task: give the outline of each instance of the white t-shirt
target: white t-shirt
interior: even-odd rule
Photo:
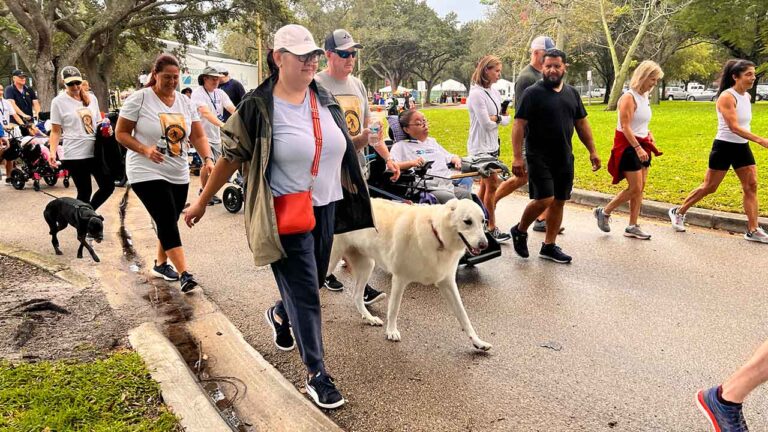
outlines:
[[[55,97],[51,104],[51,123],[62,127],[61,144],[63,151],[62,160],[80,160],[94,157],[95,132],[100,116],[98,101],[95,97],[90,97],[90,104],[86,107],[79,101],[64,93]]]
[[[174,184],[189,184],[189,169],[187,157],[192,123],[199,121],[199,117],[190,100],[179,92],[175,92],[175,99],[172,106],[165,105],[151,88],[145,88],[134,93],[125,100],[120,112],[120,116],[136,123],[133,134],[136,139],[145,146],[156,146],[161,139],[168,149],[162,163],[158,164],[138,153],[128,149],[126,160],[126,172],[129,183],[137,183],[154,180],[164,180]],[[170,155],[171,150],[177,152],[179,156]],[[166,140],[165,135],[170,135]]]
[[[4,99],[0,99],[0,122],[4,128],[10,125],[10,119],[12,115],[16,114],[15,110],[11,104],[8,100],[3,98]]]
[[[193,90],[191,99],[196,110],[204,105],[211,112],[222,120],[225,107],[235,107],[228,95],[222,90],[217,88],[211,93],[207,92],[203,85]],[[200,119],[210,144],[221,144],[220,128],[209,121],[200,115]]]
[[[476,155],[486,153],[493,153],[499,151],[499,137],[498,130],[501,125],[508,125],[511,120],[511,116],[503,116],[500,124],[498,124],[490,120],[490,115],[500,115],[501,107],[501,97],[498,91],[492,87],[487,89],[477,85],[473,85],[470,90],[467,103],[470,119],[470,126],[467,146],[469,155]]]
[[[279,196],[308,190],[311,183],[311,169],[315,152],[315,139],[308,94],[300,105],[295,105],[274,96],[274,119],[272,133],[272,143],[269,178],[269,184],[274,196]],[[337,126],[329,109],[321,105],[318,100],[318,105],[323,142],[317,176],[314,183],[312,198],[314,206],[322,206],[342,199],[341,174],[341,165],[346,146],[346,139],[341,129]]]
[[[448,179],[453,173],[447,165],[456,155],[449,154],[433,137],[428,137],[425,141],[411,140],[400,141],[394,144],[390,150],[390,155],[398,162],[410,161],[415,160],[420,157],[427,161],[433,161],[433,165],[427,172],[428,175],[432,175],[440,177],[429,181],[429,188],[453,190],[452,180]]]

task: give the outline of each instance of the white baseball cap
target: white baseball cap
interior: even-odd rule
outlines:
[[[316,45],[312,35],[305,27],[295,24],[290,24],[282,27],[274,34],[274,51],[285,50],[295,55],[303,55],[315,52],[323,55],[324,51]]]
[[[531,51],[540,50],[545,50],[555,48],[555,43],[550,37],[544,36],[539,36],[532,40],[531,47],[530,46]]]

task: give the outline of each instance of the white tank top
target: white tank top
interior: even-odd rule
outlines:
[[[748,131],[752,131],[750,125],[752,114],[750,99],[749,94],[741,95],[732,88],[729,88],[722,93],[720,97],[723,97],[727,93],[735,97],[736,101],[737,120],[740,127]],[[725,120],[721,112],[717,108],[718,128],[716,139],[718,140],[742,144],[746,143],[749,141],[732,132]]]
[[[647,95],[641,95],[631,88],[628,93],[634,98],[636,107],[632,119],[630,127],[634,136],[641,138],[647,137],[649,133],[649,124],[652,116],[651,112],[650,103]],[[621,113],[619,110],[617,122],[617,131],[623,132],[621,122]]]

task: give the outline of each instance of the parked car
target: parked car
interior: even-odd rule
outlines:
[[[593,88],[590,93],[590,97],[604,97],[606,93],[606,89],[604,88]]]
[[[671,101],[674,100],[686,100],[688,97],[688,93],[681,87],[667,87],[665,91],[666,98]]]
[[[707,89],[700,91],[696,92],[692,92],[688,94],[687,99],[689,101],[713,101],[717,100],[717,90]]]
[[[755,99],[756,101],[767,100],[768,100],[768,84],[764,84],[766,85],[758,85],[757,87],[757,91]]]

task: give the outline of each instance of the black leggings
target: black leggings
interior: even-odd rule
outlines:
[[[132,184],[131,187],[142,202],[155,223],[158,238],[164,251],[182,246],[178,225],[178,221],[186,201],[189,184],[174,184],[164,180],[152,180]]]
[[[90,203],[94,209],[98,209],[111,195],[115,188],[114,182],[110,176],[103,174],[94,157],[85,159],[71,160],[63,160],[63,167],[68,170],[77,190],[77,199],[86,203]],[[92,196],[92,185],[91,176],[95,177],[98,187],[96,193]]]

